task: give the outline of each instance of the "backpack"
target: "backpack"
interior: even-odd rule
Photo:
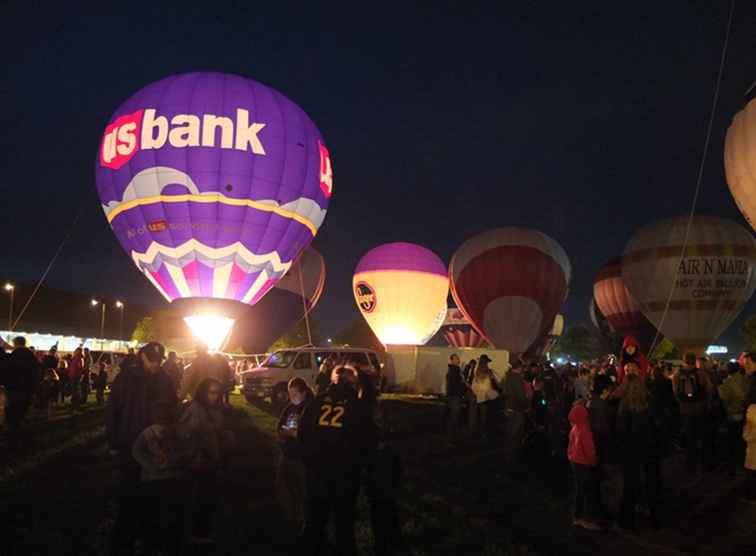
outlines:
[[[698,373],[694,368],[689,370],[680,370],[677,381],[676,396],[681,403],[698,402],[703,400],[703,388],[699,381]]]

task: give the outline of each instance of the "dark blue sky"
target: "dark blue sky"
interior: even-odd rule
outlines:
[[[93,161],[107,118],[124,99],[146,84],[173,73],[204,69],[239,73],[274,87],[305,108],[327,140],[334,166],[334,194],[327,217],[314,245],[325,255],[328,272],[326,291],[315,314],[329,334],[359,317],[351,294],[351,273],[362,254],[378,243],[401,240],[427,245],[447,262],[458,245],[476,232],[503,225],[532,226],[556,238],[568,252],[575,272],[566,311],[568,324],[586,320],[593,278],[602,262],[619,254],[635,229],[656,219],[686,212],[692,198],[730,2],[659,0],[651,2],[520,2],[484,9],[470,8],[465,1],[428,9],[399,4],[353,4],[351,11],[320,2],[305,10],[299,3],[278,3],[277,12],[256,2],[185,2],[148,7],[126,3],[118,15],[61,5],[35,7],[26,2],[11,5],[0,40],[5,60],[2,85],[3,131],[1,136],[3,217],[0,221],[0,279],[31,280],[38,278],[81,204],[82,219],[49,279],[50,285],[159,305],[163,301],[125,255],[106,224],[95,193]],[[743,91],[756,79],[756,4],[739,2],[698,211],[743,221],[724,182],[722,149],[725,131],[733,114],[744,105]],[[756,312],[754,301],[744,313]]]

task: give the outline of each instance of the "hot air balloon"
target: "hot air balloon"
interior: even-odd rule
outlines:
[[[612,329],[623,337],[628,336],[634,336],[638,341],[643,351],[648,352],[657,334],[656,329],[643,314],[640,307],[628,290],[622,278],[622,266],[620,257],[609,261],[602,266],[594,282],[593,293],[593,298],[602,315],[606,318]]]
[[[756,143],[753,138],[756,133],[756,98],[749,102],[744,110],[736,114],[726,136],[724,158],[727,183],[738,207],[754,229],[756,229]]]
[[[473,237],[461,245],[452,257],[450,267],[451,291],[456,304],[477,330],[497,349],[505,349],[516,355],[521,355],[536,341],[549,331],[567,293],[571,271],[567,255],[558,243],[543,233],[529,229],[509,227],[492,230]]]
[[[201,338],[225,336],[244,303],[253,306],[285,275],[301,251],[309,244],[323,222],[332,190],[332,174],[329,153],[318,130],[303,110],[278,92],[252,80],[229,74],[199,72],[172,76],[146,86],[123,103],[110,118],[102,138],[96,162],[96,184],[104,213],[117,238],[137,266],[165,298],[190,316],[188,321]]]
[[[353,277],[353,291],[359,310],[378,338],[385,345],[424,345],[439,329],[447,313],[448,278],[445,266],[439,257],[424,247],[409,243],[398,242],[381,245],[371,250],[359,261]]]
[[[449,307],[444,321],[441,328],[442,333],[449,346],[454,347],[480,347],[485,341],[483,337],[477,332],[461,312],[455,307]]]
[[[637,231],[626,246],[622,261],[622,277],[628,289],[647,317],[661,332],[683,352],[705,353],[706,347],[729,326],[750,298],[756,286],[756,242],[751,232],[734,222],[717,217],[695,216],[691,226],[684,258],[680,260],[688,218],[684,217],[666,219],[646,226]],[[666,317],[662,322],[668,297],[674,288]]]
[[[550,330],[532,345],[526,352],[525,357],[530,359],[539,358],[553,349],[564,330],[564,318],[562,314],[557,314]]]
[[[273,288],[257,303],[245,311],[240,317],[228,342],[229,346],[243,346],[247,353],[263,353],[279,338],[296,325],[305,315],[305,305],[308,313],[315,307],[323,291],[325,282],[325,264],[321,254],[310,246],[304,250],[289,270]]]

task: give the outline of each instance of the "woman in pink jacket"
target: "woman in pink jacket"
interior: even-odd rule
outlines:
[[[573,470],[575,485],[575,497],[573,519],[573,525],[590,530],[601,530],[600,526],[590,518],[595,516],[598,508],[598,484],[596,468],[598,460],[588,411],[583,403],[577,403],[569,413],[569,420],[572,425],[569,435],[569,441],[567,454]]]

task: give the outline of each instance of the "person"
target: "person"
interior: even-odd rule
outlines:
[[[46,367],[42,372],[42,379],[37,390],[38,407],[48,418],[52,415],[53,405],[57,396],[59,378],[54,367]]]
[[[625,366],[631,361],[636,363],[639,375],[642,381],[644,381],[650,369],[650,364],[645,355],[641,352],[639,343],[634,336],[626,336],[623,340],[622,350],[619,357],[619,363],[617,369],[617,383],[621,384],[624,379],[625,371]]]
[[[285,514],[290,524],[295,531],[300,532],[304,522],[305,482],[305,471],[304,466],[297,442],[297,433],[299,426],[299,421],[304,410],[315,396],[303,378],[294,376],[288,383],[289,404],[285,407],[280,415],[277,427],[279,443],[281,454],[277,467],[276,482],[278,497]]]
[[[706,374],[702,371],[696,368],[696,356],[692,353],[687,353],[684,357],[685,366],[680,369],[674,376],[672,380],[674,392],[679,404],[683,439],[685,443],[686,469],[690,474],[699,475],[702,462],[702,447],[704,432],[704,421],[708,396],[711,389],[711,385]]]
[[[525,421],[525,416],[529,408],[529,401],[524,386],[522,375],[522,365],[521,361],[515,361],[505,378],[503,386],[503,393],[506,418],[506,460],[515,460],[519,452]]]
[[[676,424],[679,420],[679,409],[677,400],[674,393],[671,380],[666,377],[663,367],[657,366],[648,374],[645,384],[648,394],[649,411],[654,420],[654,424],[657,434],[659,453],[662,458],[668,455],[673,437],[676,432]]]
[[[743,437],[743,427],[746,408],[746,400],[748,393],[748,382],[738,363],[732,361],[728,366],[728,376],[718,388],[719,396],[723,404],[726,415],[728,438],[728,468],[730,475],[734,475],[739,463],[742,459],[744,450]]]
[[[463,378],[466,383],[470,385],[474,377],[475,371],[477,364],[477,360],[473,358],[466,364],[463,370]]]
[[[746,478],[743,501],[749,504],[756,505],[756,382],[753,378],[756,374],[756,352],[750,352],[746,357],[745,361],[746,370],[751,378],[749,386],[749,391],[746,400],[746,409],[743,436],[746,446],[746,452],[744,462],[744,466]]]
[[[327,391],[331,383],[331,375],[335,365],[335,354],[331,354],[323,360],[319,368],[318,374],[316,378],[315,387],[315,392],[319,394]]]
[[[202,344],[197,345],[197,355],[194,361],[187,367],[183,373],[181,383],[179,390],[179,400],[183,400],[189,398],[193,398],[200,383],[209,378],[214,378],[222,384],[226,383],[228,372],[228,367],[227,363],[223,357],[219,355],[217,357],[208,353],[207,345]]]
[[[584,403],[578,402],[572,408],[568,417],[571,426],[567,451],[567,456],[573,471],[574,483],[574,490],[573,525],[590,530],[598,530],[602,528],[594,521],[598,506],[598,486],[596,472],[598,459],[590,423],[589,415]]]
[[[71,359],[71,355],[67,354],[66,356],[59,358],[56,371],[59,378],[57,395],[58,393],[57,403],[63,404],[67,395],[69,395],[69,385],[68,364]]]
[[[195,494],[191,520],[192,542],[199,544],[213,543],[214,519],[220,501],[219,478],[220,465],[227,456],[233,442],[233,436],[226,424],[223,405],[224,383],[213,377],[204,379],[198,386],[192,400],[183,413],[180,422],[196,435],[201,443],[213,447],[205,451],[209,456],[194,465],[191,476]]]
[[[13,350],[6,359],[3,371],[4,376],[0,378],[0,383],[5,386],[7,399],[6,420],[8,431],[8,448],[11,454],[16,453],[21,447],[23,438],[22,429],[23,421],[35,395],[41,378],[40,364],[32,351],[26,347],[26,339],[21,335],[12,340]]]
[[[467,395],[468,388],[462,377],[462,372],[460,366],[460,360],[458,354],[452,354],[449,358],[448,369],[446,375],[446,382],[447,424],[447,432],[450,440],[454,442],[457,438],[460,415],[462,404]]]
[[[121,371],[114,382],[105,409],[106,438],[117,468],[118,478],[116,489],[117,515],[113,530],[113,549],[131,551],[137,531],[138,516],[140,512],[138,487],[140,476],[140,468],[132,454],[134,442],[144,429],[152,424],[149,409],[159,401],[176,403],[176,392],[170,377],[162,371],[161,366],[165,351],[164,347],[156,342],[149,342],[139,350],[138,355],[125,360]]]
[[[82,347],[80,346],[75,350],[68,367],[69,386],[71,393],[71,402],[72,410],[78,410],[82,403],[82,379],[84,372],[84,360]]]
[[[471,390],[475,396],[476,418],[478,429],[482,434],[484,438],[488,438],[495,425],[494,415],[489,415],[493,407],[491,403],[499,398],[499,394],[494,387],[492,376],[488,366],[488,357],[484,354],[481,356],[475,371],[475,375],[471,384]]]
[[[107,386],[108,376],[104,363],[100,362],[96,364],[98,371],[93,376],[93,384],[96,394],[97,405],[104,405],[104,393]]]
[[[82,403],[86,404],[91,390],[91,376],[94,365],[93,357],[90,352],[89,348],[84,348],[82,353],[83,363],[83,368],[81,378],[81,395]]]
[[[145,503],[141,510],[144,516],[145,538],[145,547],[147,554],[161,554],[165,556],[178,556],[182,553],[184,502],[184,469],[192,465],[197,458],[198,447],[194,436],[188,431],[179,429],[177,422],[177,407],[175,401],[157,401],[150,409],[152,424],[143,430],[136,439],[131,452],[134,459],[139,465],[142,496]]]
[[[174,382],[177,392],[181,384],[182,376],[182,371],[175,351],[170,351],[167,359],[163,367],[164,370],[172,380]]]
[[[588,400],[590,391],[590,377],[591,373],[589,368],[581,367],[578,372],[578,378],[576,379],[574,387],[576,400]]]
[[[660,505],[661,485],[659,437],[649,406],[647,389],[638,375],[626,375],[627,384],[619,408],[616,427],[618,439],[622,448],[622,464],[623,490],[619,525],[624,529],[631,531],[635,529],[635,514],[642,473],[645,477],[645,490],[653,529],[659,529],[661,525]]]
[[[621,478],[616,465],[616,442],[614,442],[614,431],[616,419],[616,407],[612,400],[613,383],[607,375],[598,374],[593,379],[591,395],[587,407],[589,413],[593,435],[598,457],[597,471],[598,488],[599,492],[598,499],[599,507],[605,519],[610,520],[618,515],[620,497],[618,491],[621,484]]]
[[[347,366],[337,366],[333,371],[336,381],[324,392],[320,393],[305,409],[299,423],[297,440],[305,465],[306,487],[305,514],[305,526],[301,536],[299,554],[316,555],[321,553],[322,538],[327,521],[333,518],[336,541],[336,553],[342,556],[351,556],[356,554],[354,527],[356,498],[359,485],[359,472],[364,464],[364,454],[377,444],[375,425],[367,401],[358,398],[356,388],[358,378],[354,369]]]

